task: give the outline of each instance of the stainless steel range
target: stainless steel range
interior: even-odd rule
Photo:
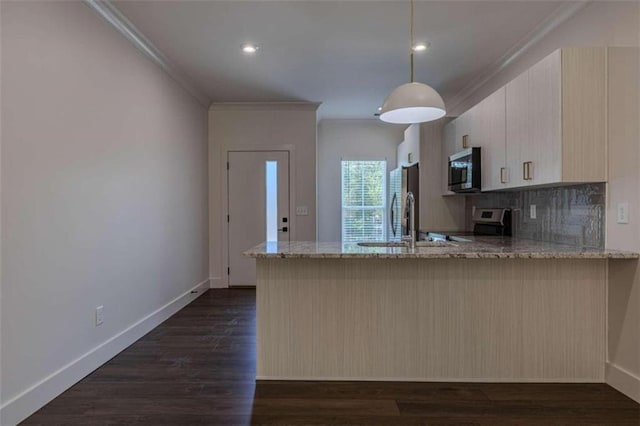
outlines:
[[[473,235],[512,236],[512,212],[510,209],[500,208],[477,208],[474,212],[472,220],[474,225],[473,230]]]

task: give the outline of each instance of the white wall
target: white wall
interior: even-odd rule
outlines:
[[[609,127],[609,181],[607,187],[607,247],[612,248],[640,252],[640,172],[638,168],[640,164],[640,125],[638,121],[640,114],[640,56],[638,48],[609,48]],[[609,292],[608,296],[609,310],[608,357],[609,363],[607,374],[608,381],[630,396],[640,402],[640,268],[637,261],[616,261],[609,265]],[[630,219],[628,224],[617,224],[617,203],[628,203],[629,207]]]
[[[388,171],[393,170],[396,166],[396,157],[398,144],[403,140],[405,126],[392,125],[376,120],[324,120],[320,122],[318,128],[318,146],[317,150],[318,166],[318,241],[341,241],[341,162],[342,158],[351,159],[386,159]]]
[[[637,104],[639,95],[637,81],[634,85],[618,85],[616,98],[609,101],[609,172],[607,220],[607,247],[640,251],[640,225],[637,218],[640,201],[640,178],[637,167],[640,162],[638,147],[640,143],[637,126],[638,118]],[[640,2],[614,2],[598,1],[590,3],[573,17],[551,32],[516,61],[470,96],[463,105],[457,107],[451,115],[458,115],[484,98],[556,49],[568,46],[638,46],[640,39]],[[609,361],[606,381],[640,402],[640,273],[636,262],[611,262],[609,279]],[[629,225],[615,224],[615,210],[617,202],[629,201],[632,219]],[[629,69],[634,60],[630,59],[625,70],[617,69],[621,76],[638,78],[638,68]],[[617,80],[611,77],[609,90],[614,88],[611,84]],[[622,99],[619,94],[626,94]]]
[[[292,187],[290,201],[298,206],[306,206],[309,214],[305,216],[294,216],[295,208],[292,209],[290,220],[290,236],[292,240],[307,240],[312,241],[316,239],[316,111],[319,104],[305,103],[234,103],[229,104],[213,104],[209,111],[209,146],[210,230],[210,270],[213,287],[227,287],[227,269],[225,241],[226,237],[226,198],[226,162],[228,150],[256,150],[287,149],[291,151],[290,160],[290,172]]]
[[[207,159],[206,110],[81,2],[1,2],[2,84],[1,115],[2,122],[1,195],[2,228],[1,373],[2,425],[12,425],[119,351],[163,316],[156,310],[175,300],[191,301],[188,291],[208,278]],[[93,326],[96,306],[104,305],[105,323],[99,327]]]

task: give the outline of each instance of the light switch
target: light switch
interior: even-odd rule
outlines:
[[[537,217],[537,209],[535,204],[531,204],[530,207],[530,218],[532,219],[536,219]]]
[[[624,202],[622,203],[618,203],[617,208],[617,223],[620,224],[628,224],[629,222],[629,207],[628,202]]]
[[[307,206],[297,206],[296,209],[296,215],[299,216],[307,216],[308,214],[308,210]]]

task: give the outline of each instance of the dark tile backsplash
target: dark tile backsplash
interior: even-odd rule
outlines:
[[[514,236],[523,238],[596,248],[604,248],[605,228],[605,183],[521,190],[517,191],[485,193],[467,196],[466,201],[466,224],[467,230],[472,230],[471,218],[473,207],[480,208],[493,208],[504,207],[513,209],[513,216]],[[537,219],[530,219],[530,204],[536,204]]]

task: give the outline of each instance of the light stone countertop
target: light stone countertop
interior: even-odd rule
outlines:
[[[506,237],[476,237],[464,236],[470,242],[448,242],[432,247],[418,247],[414,250],[402,247],[364,247],[353,243],[303,241],[262,243],[244,252],[245,256],[257,258],[311,258],[318,259],[325,258],[330,259],[343,258],[347,259],[362,258],[407,258],[444,259],[449,258],[494,259],[498,258],[513,259],[636,259],[640,258],[640,253],[632,252],[577,247],[552,243]]]

